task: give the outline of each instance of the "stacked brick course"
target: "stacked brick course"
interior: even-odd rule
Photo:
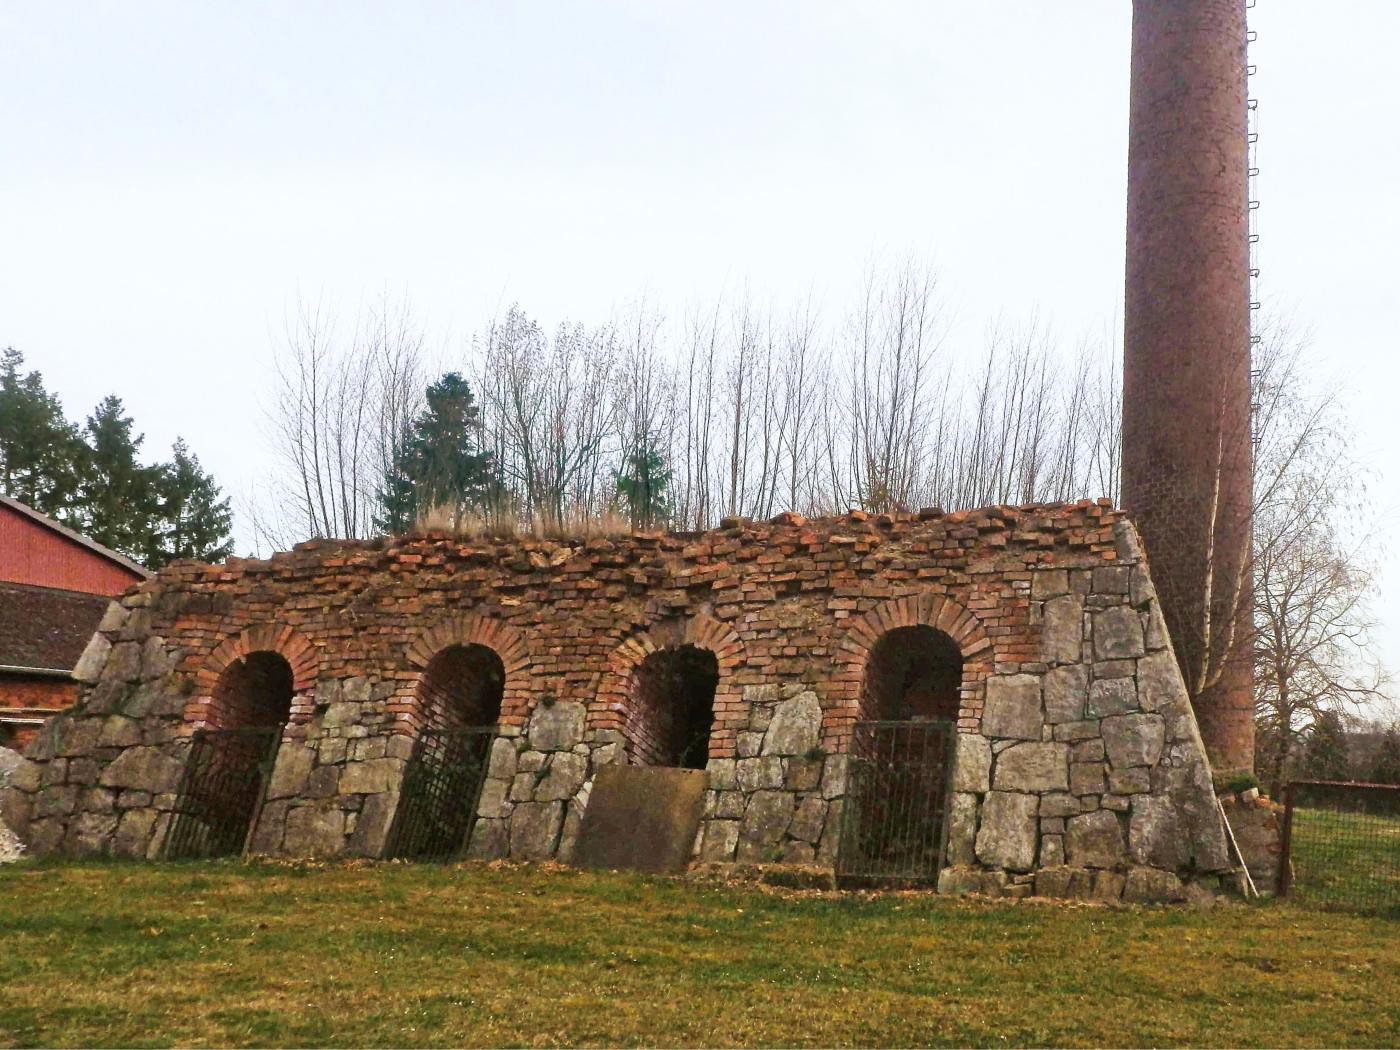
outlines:
[[[889,631],[926,624],[955,643],[964,660],[946,888],[1026,893],[1036,885],[1065,892],[1170,897],[1189,879],[1227,867],[1207,762],[1133,528],[1106,503],[995,508],[966,513],[735,522],[708,534],[649,534],[581,540],[459,539],[434,534],[381,543],[314,542],[266,561],[174,565],[113,605],[77,671],[83,691],[74,714],[55,721],[34,745],[3,801],[3,813],[39,853],[159,855],[192,732],[206,720],[220,681],[242,654],[271,650],[285,657],[293,680],[292,708],[250,848],[279,855],[382,855],[405,765],[424,717],[423,674],[435,655],[456,644],[493,649],[504,672],[500,719],[470,850],[475,857],[568,858],[597,768],[630,759],[626,731],[637,703],[637,670],[651,652],[687,645],[712,653],[717,668],[706,815],[696,847],[703,859],[832,863],[838,848],[847,755],[872,651]]]

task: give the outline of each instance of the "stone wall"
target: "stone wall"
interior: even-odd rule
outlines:
[[[505,675],[499,726],[470,849],[473,857],[569,858],[596,769],[629,760],[624,732],[637,715],[637,669],[650,653],[689,645],[712,653],[718,670],[708,768],[710,784],[697,852],[705,860],[832,864],[838,849],[848,752],[872,649],[889,630],[925,624],[949,637],[964,657],[945,889],[1166,897],[1228,865],[1207,762],[1134,530],[1111,506],[1089,503],[808,521],[790,514],[762,524],[734,521],[706,534],[648,534],[583,540],[461,539],[432,535],[375,543],[314,542],[266,561],[174,565],[113,604],[75,673],[83,686],[75,711],[52,722],[31,747],[0,810],[40,854],[159,856],[193,733],[207,719],[224,673],[251,652],[279,652],[292,670],[293,700],[251,849],[279,855],[381,856],[423,713],[419,687],[432,656],[453,645],[482,645],[496,652]]]

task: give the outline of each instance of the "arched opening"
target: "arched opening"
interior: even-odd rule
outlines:
[[[273,651],[256,651],[228,665],[218,679],[206,710],[206,725],[195,733],[176,805],[165,854],[172,858],[214,857],[241,854],[257,817],[294,695],[293,671],[285,658]]]
[[[958,717],[963,670],[963,658],[957,643],[945,633],[925,624],[895,628],[883,635],[871,650],[866,670],[861,715],[867,720],[910,721],[954,721]]]
[[[952,637],[923,623],[893,629],[882,635],[868,653],[860,711],[850,747],[847,774],[846,820],[838,858],[838,875],[844,882],[932,882],[941,866],[948,801],[947,792],[959,711],[963,666],[962,652]]]
[[[413,751],[404,772],[401,795],[387,849],[388,857],[421,860],[451,860],[461,855],[469,844],[499,718],[506,680],[503,661],[496,651],[480,644],[458,644],[437,652],[427,664],[417,689],[419,728]]]
[[[505,669],[500,656],[491,648],[477,644],[452,645],[434,655],[426,667],[418,688],[419,712],[422,728],[430,730],[462,730],[494,726],[499,719],[505,683]]]
[[[293,672],[288,662],[280,654],[270,651],[256,651],[229,665],[220,677],[214,691],[207,719],[208,728],[218,730],[279,728],[288,720],[293,694]]]
[[[714,652],[688,644],[652,652],[638,665],[633,678],[630,707],[623,731],[630,760],[635,764],[696,769],[705,769],[709,755],[709,740],[714,718],[714,699],[719,677],[718,664]]]

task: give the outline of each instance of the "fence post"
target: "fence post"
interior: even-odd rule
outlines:
[[[1280,898],[1286,897],[1291,887],[1292,876],[1291,859],[1292,830],[1295,800],[1295,783],[1291,782],[1286,787],[1284,793],[1284,820],[1282,832],[1281,852],[1278,869],[1277,894]]]

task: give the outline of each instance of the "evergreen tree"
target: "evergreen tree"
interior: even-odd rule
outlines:
[[[59,400],[44,388],[41,375],[36,370],[22,375],[23,355],[11,347],[0,354],[0,492],[53,517],[75,524],[74,503],[78,495],[84,444],[76,428],[65,419]]]
[[[191,453],[183,440],[176,438],[171,462],[159,466],[155,485],[157,504],[156,527],[149,533],[144,561],[149,568],[157,569],[175,560],[188,559],[210,562],[222,561],[232,553],[230,504],[212,477],[202,469],[197,457]]]
[[[1369,778],[1371,782],[1379,784],[1393,784],[1400,785],[1400,724],[1394,724],[1383,735]]]
[[[104,399],[87,421],[86,434],[88,444],[79,492],[81,529],[88,537],[134,559],[141,559],[149,555],[152,534],[157,528],[160,468],[143,465],[138,458],[143,435],[133,434],[133,420],[125,415],[122,401],[113,394]]]
[[[412,429],[408,428],[398,439],[392,452],[391,460],[385,475],[384,486],[379,493],[380,513],[376,521],[377,527],[390,534],[402,534],[411,530],[416,522],[419,511],[413,465],[407,453],[412,440]]]
[[[1341,718],[1336,712],[1324,711],[1317,716],[1307,742],[1304,759],[1304,766],[1308,777],[1321,780],[1350,780],[1350,766],[1346,734]]]
[[[471,389],[461,375],[451,371],[429,386],[425,396],[426,404],[399,445],[379,496],[381,507],[378,525],[390,533],[408,531],[421,515],[438,506],[449,511],[458,526],[467,508],[480,504],[494,483],[491,455],[479,449],[480,417]]]
[[[670,514],[668,489],[672,475],[659,450],[657,441],[648,434],[625,459],[624,468],[616,474],[616,489],[628,511],[634,527],[648,527],[667,520]]]

